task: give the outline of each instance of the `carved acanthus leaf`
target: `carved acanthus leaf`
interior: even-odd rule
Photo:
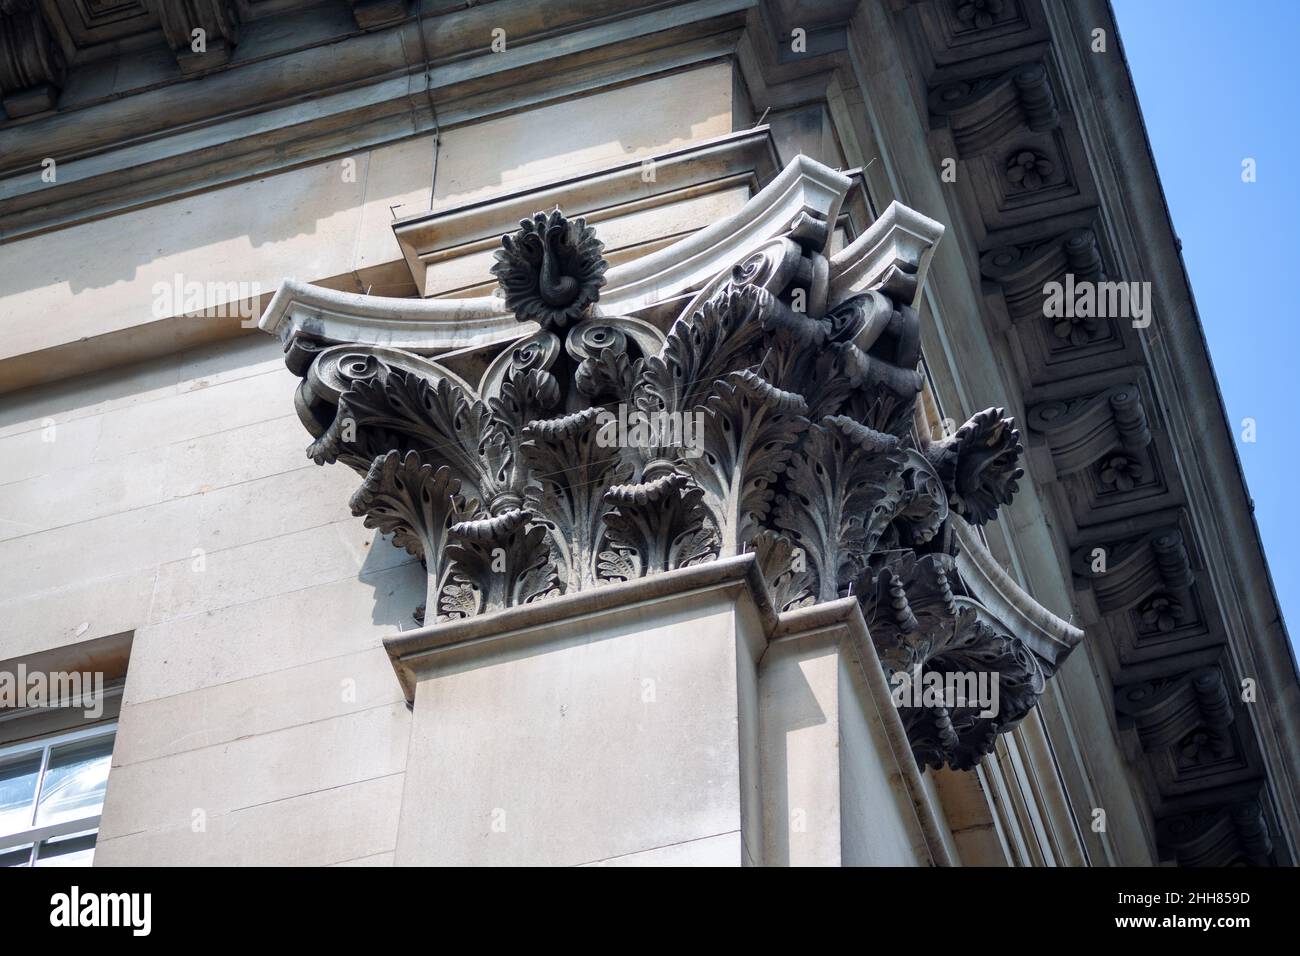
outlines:
[[[1010,418],[1003,418],[1003,408],[988,408],[972,417],[949,438],[926,445],[923,450],[943,482],[952,508],[973,524],[980,525],[995,517],[999,506],[1009,504],[1018,488],[1018,481],[1025,473],[1017,464],[1023,451],[1019,432]]]
[[[470,516],[477,508],[477,502],[468,502],[459,494],[460,483],[445,465],[436,469],[411,450],[405,454],[392,451],[376,457],[362,484],[352,497],[350,504],[353,515],[364,516],[364,525],[393,536],[393,544],[424,560],[428,578],[426,606],[433,606],[445,579],[447,564],[445,553],[450,526]]]
[[[750,368],[763,359],[758,349],[763,337],[763,316],[773,308],[774,299],[767,291],[755,286],[732,287],[729,283],[691,315],[679,318],[670,329],[660,354],[647,359],[636,389],[635,405],[648,415],[660,412],[688,412],[703,404],[716,381],[738,370]]]
[[[774,606],[781,612],[816,602],[816,577],[810,568],[805,555],[796,551],[796,544],[788,537],[769,530],[757,532],[750,543],[750,548],[756,554],[761,572],[772,594]]]
[[[830,416],[808,430],[785,478],[788,491],[778,497],[773,522],[799,545],[816,572],[818,600],[827,601],[840,596],[861,573],[895,511],[903,488],[901,474],[905,459],[897,438],[875,431],[842,416]]]
[[[337,413],[327,430],[308,448],[308,455],[320,465],[354,454],[358,439],[364,448],[379,440],[392,443],[396,451],[414,451],[426,462],[446,465],[468,493],[485,503],[501,490],[506,477],[505,468],[484,468],[484,445],[491,436],[491,415],[484,403],[469,399],[460,387],[444,379],[435,383],[411,373],[392,368],[385,376],[356,382],[340,396]]]
[[[445,587],[438,607],[442,618],[467,617],[523,604],[563,591],[552,562],[544,528],[530,524],[530,513],[515,508],[495,517],[459,523],[450,528],[451,542],[446,550],[451,561],[450,582]]]
[[[927,661],[935,648],[942,645],[955,630],[957,607],[951,579],[955,566],[953,558],[946,554],[918,555],[910,551],[885,553],[872,560],[855,587],[874,643],[882,662],[889,672],[914,672]]]
[[[800,395],[777,389],[751,371],[737,371],[716,382],[704,408],[703,451],[695,457],[687,457],[682,464],[703,490],[719,525],[722,555],[742,553],[753,535],[762,528],[774,496],[774,484],[787,467],[800,431],[807,427],[806,404]]]
[[[934,684],[957,689],[961,699],[930,700],[924,694],[904,695],[900,707],[918,762],[938,768],[971,769],[992,747],[995,737],[1022,719],[1036,704],[1045,687],[1046,678],[1039,660],[1021,640],[982,618],[982,608],[954,593],[955,565],[950,555],[906,553],[901,558],[879,562],[863,576],[860,593],[873,642],[894,688]]]
[[[655,574],[713,558],[718,552],[717,535],[711,525],[709,513],[702,503],[704,491],[693,486],[685,475],[673,472],[640,484],[616,485],[606,492],[605,501],[614,508],[603,516],[616,555],[632,555],[635,576]],[[623,578],[624,564],[612,560],[602,567],[602,578]]]
[[[531,477],[524,496],[528,507],[548,529],[558,571],[567,591],[593,586],[599,578],[598,562],[606,529],[602,519],[605,511],[604,494],[611,486],[627,481],[633,473],[632,463],[623,460],[619,448],[599,441],[599,408],[589,408],[557,419],[533,422],[526,426],[521,450]]]

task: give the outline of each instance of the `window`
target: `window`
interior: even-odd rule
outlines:
[[[87,866],[92,862],[113,748],[116,723],[111,723],[0,748],[0,866]]]

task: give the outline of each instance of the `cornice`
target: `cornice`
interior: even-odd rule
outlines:
[[[1298,742],[1293,714],[1300,706],[1300,687],[1257,537],[1238,462],[1147,143],[1131,134],[1142,122],[1109,9],[1100,1],[1066,5],[1026,0],[963,24],[955,6],[932,0],[898,0],[890,26],[909,37],[901,46],[918,113],[932,130],[931,155],[958,159],[956,180],[941,189],[961,215],[947,214],[959,244],[984,281],[979,325],[989,341],[1008,344],[995,375],[1004,377],[1010,404],[1025,408],[1031,436],[1031,470],[1042,491],[1057,558],[1068,553],[1077,586],[1076,609],[1097,646],[1100,697],[1115,712],[1115,690],[1148,680],[1185,680],[1195,668],[1218,667],[1223,686],[1233,690],[1248,675],[1269,686],[1253,707],[1228,694],[1236,716],[1221,756],[1189,762],[1180,746],[1129,754],[1154,853],[1184,861],[1209,857],[1172,834],[1168,815],[1188,808],[1242,814],[1242,780],[1269,778],[1251,818],[1282,839],[1265,850],[1244,837],[1235,846],[1252,859],[1294,860]],[[1150,330],[1114,316],[1046,316],[1043,284],[1068,278],[1084,282],[1149,281],[1156,325]],[[1232,858],[1234,844],[1219,815],[1213,827],[1225,860]],[[1088,49],[1094,27],[1102,27],[1113,46],[1105,56]],[[901,175],[924,196],[930,187],[923,177]],[[1112,806],[1125,796],[1104,780]],[[1190,736],[1220,733],[1204,721]],[[1179,819],[1177,826],[1195,833],[1201,822]],[[1092,765],[1095,755],[1079,752],[1080,764]],[[1237,809],[1210,805],[1221,797]]]
[[[1089,0],[1076,6],[1045,5],[1048,21],[1059,42],[1060,68],[1085,95],[1078,97],[1076,108],[1086,144],[1106,143],[1106,150],[1091,149],[1090,162],[1103,196],[1123,197],[1123,201],[1104,203],[1126,275],[1150,280],[1160,309],[1162,334],[1146,347],[1149,375],[1158,401],[1166,411],[1169,437],[1178,454],[1178,476],[1186,491],[1190,526],[1204,557],[1203,588],[1223,608],[1231,654],[1230,683],[1248,675],[1260,682],[1259,702],[1240,711],[1264,750],[1264,761],[1285,857],[1294,861],[1300,825],[1300,797],[1293,783],[1300,778],[1300,732],[1293,716],[1300,711],[1300,678],[1271,579],[1228,418],[1161,187],[1132,82],[1118,41],[1112,57],[1100,58],[1079,45],[1081,24],[1103,27],[1111,38],[1120,37],[1107,3]]]
[[[234,61],[193,83],[166,83],[79,109],[55,111],[20,124],[0,125],[0,243],[227,184],[497,115],[696,65],[731,54],[751,0],[692,0],[676,4],[648,3],[636,6],[605,0],[556,5],[537,0],[506,0],[447,12],[439,3],[391,26],[350,35],[321,37],[314,46],[267,52],[251,62]],[[515,31],[503,53],[489,50],[492,29],[505,17]],[[43,158],[57,157],[58,181],[42,181]]]

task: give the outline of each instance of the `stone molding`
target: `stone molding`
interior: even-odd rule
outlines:
[[[581,215],[594,227],[629,209],[641,210],[743,181],[755,195],[782,170],[769,127],[762,126],[692,143],[675,149],[586,174],[494,196],[490,199],[448,209],[440,208],[394,221],[393,230],[421,296],[431,295],[426,275],[430,268],[448,259],[499,246],[500,236],[536,210],[564,205],[572,215]],[[647,180],[646,169],[653,170],[653,177]]]
[[[661,250],[608,270],[596,315],[629,315],[692,291],[777,236],[803,214],[823,222],[834,221],[851,179],[801,156],[785,168],[737,213]],[[517,337],[521,328],[502,300],[492,296],[411,300],[364,296],[286,280],[271,300],[258,325],[288,341],[300,332],[322,342],[384,345],[429,354],[500,343]],[[942,234],[942,227],[913,213],[905,222],[889,211],[853,244],[855,261],[877,247],[882,253],[907,247],[918,282],[923,281],[928,251]],[[846,249],[835,258],[847,268]],[[871,235],[870,247],[861,244]]]
[[[973,157],[992,150],[1007,136],[1023,126],[1035,132],[1046,132],[1059,127],[1060,117],[1047,69],[1040,63],[1028,63],[994,75],[948,81],[934,89],[929,96],[929,106],[937,127],[947,126],[962,157]]]
[[[511,42],[505,53],[492,53],[488,43],[502,13],[491,6],[424,2],[393,20],[398,1],[379,0],[331,10],[316,3],[312,19],[282,5],[271,17],[252,6],[248,23],[240,25],[232,11],[249,7],[217,0],[160,3],[196,14],[217,44],[198,56],[167,37],[147,0],[137,0],[130,49],[169,44],[181,69],[151,77],[138,88],[83,102],[59,101],[61,48],[73,49],[78,59],[106,58],[127,40],[91,33],[90,46],[79,50],[58,16],[41,35],[59,30],[63,44],[22,43],[10,58],[0,46],[0,83],[9,62],[26,77],[31,59],[49,47],[56,58],[39,71],[56,79],[16,88],[38,91],[41,101],[22,115],[45,110],[40,122],[0,125],[0,243],[202,190],[500,115],[523,102],[538,105],[732,54],[750,0],[691,0],[676,5],[672,26],[663,28],[653,3],[599,0],[571,6],[536,0],[511,5]],[[241,26],[260,56],[227,60]],[[61,159],[58,183],[42,183],[40,161],[48,155]],[[183,83],[187,66],[208,73],[201,85]],[[421,90],[428,75],[429,95],[437,100],[436,121]],[[275,15],[297,18],[292,30],[273,22]],[[65,121],[76,110],[89,113],[79,124]],[[36,0],[9,0],[16,7]],[[75,0],[46,0],[70,6]]]
[[[1133,479],[1140,481],[1147,450],[1152,441],[1140,388],[1131,383],[1111,387],[1098,393],[1036,404],[1029,408],[1027,419],[1030,430],[1044,436],[1057,476],[1070,475],[1093,464],[1111,452],[1119,451],[1135,463]]]
[[[611,607],[631,606],[673,595],[720,588],[729,593],[747,593],[768,635],[775,634],[782,619],[774,607],[755,555],[745,554],[680,569],[670,574],[651,576],[505,609],[496,614],[444,621],[384,638],[384,646],[408,701],[413,701],[420,672],[454,657],[459,649],[488,640],[505,647],[521,633],[559,622],[584,618]]]

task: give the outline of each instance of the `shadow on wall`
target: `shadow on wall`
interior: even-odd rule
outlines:
[[[432,164],[431,135],[423,133],[346,157],[254,179],[157,206],[130,211],[59,233],[63,251],[57,261],[76,265],[62,277],[41,266],[49,236],[17,241],[9,251],[19,261],[6,272],[0,298],[66,280],[74,294],[144,277],[170,280],[170,270],[148,268],[151,263],[187,250],[214,248],[209,276],[190,276],[204,282],[237,279],[221,261],[233,255],[233,265],[245,261],[238,246],[222,253],[221,246],[245,237],[253,250],[335,229],[328,221],[379,197],[403,198],[415,188],[422,198],[383,212],[386,217],[415,215],[425,211]],[[670,76],[623,88],[597,90],[555,104],[444,130],[439,148],[434,208],[449,206],[673,149],[691,141],[731,132],[730,79],[725,83],[726,95],[718,94],[709,78]],[[679,87],[684,81],[703,85],[692,100],[682,102]],[[408,149],[375,165],[375,153],[400,145]],[[660,106],[675,101],[679,107],[666,115]],[[33,242],[30,253],[21,255],[26,242]]]
[[[367,151],[355,157],[355,167],[345,172],[344,159],[256,179],[178,200],[167,206],[134,210],[61,233],[65,245],[85,245],[80,254],[64,255],[60,260],[76,264],[66,279],[73,294],[107,287],[143,276],[171,282],[175,268],[149,269],[151,264],[190,249],[213,248],[214,256],[204,275],[187,276],[200,282],[237,281],[240,277],[222,262],[234,255],[236,262],[243,261],[239,248],[220,248],[244,237],[252,249],[319,233],[326,221],[364,205],[371,153]],[[9,286],[21,275],[7,276],[4,292],[9,295],[33,286]],[[40,269],[25,272],[29,279],[43,283],[48,278]],[[51,240],[40,236],[24,241],[39,244]],[[117,253],[106,255],[105,246]]]
[[[358,580],[372,587],[374,602],[371,618],[373,624],[405,630],[412,630],[419,625],[413,615],[418,606],[424,603],[427,580],[425,570],[419,559],[412,559],[394,567],[390,553],[394,546],[390,536],[376,533],[358,575]]]

